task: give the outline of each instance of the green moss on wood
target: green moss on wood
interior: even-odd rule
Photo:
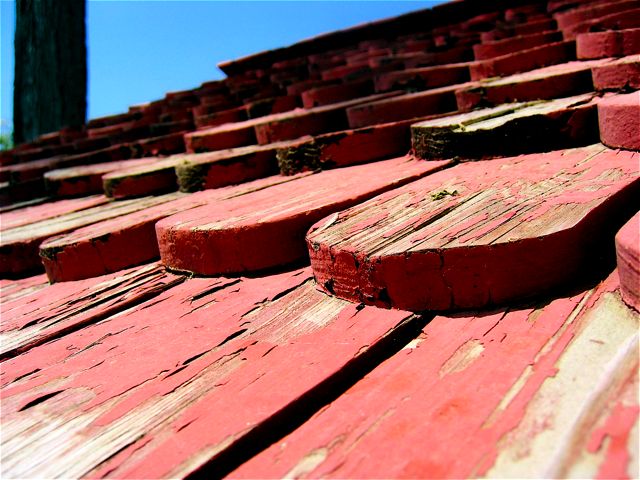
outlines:
[[[296,146],[279,149],[276,155],[280,172],[284,175],[292,175],[307,170],[316,170],[321,169],[323,165],[322,158],[322,145],[318,144],[315,140]]]
[[[201,190],[204,188],[204,184],[209,171],[210,165],[206,164],[202,164],[185,162],[176,166],[175,170],[180,191],[185,192],[193,192]]]

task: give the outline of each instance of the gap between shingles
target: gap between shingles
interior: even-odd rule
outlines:
[[[320,410],[336,400],[378,366],[398,353],[410,342],[416,339],[425,326],[435,317],[434,313],[425,315],[413,315],[404,320],[382,339],[360,355],[348,361],[344,367],[315,386],[277,412],[269,418],[236,440],[221,452],[185,477],[190,480],[201,479],[221,478],[228,475],[240,466],[266,449],[271,445],[298,429]]]

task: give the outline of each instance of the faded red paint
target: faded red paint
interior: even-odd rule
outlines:
[[[26,353],[17,364],[9,359],[3,372],[3,426],[26,416],[18,410],[38,396],[43,396],[51,379],[64,379],[51,388],[70,392],[81,389],[92,393],[77,404],[54,403],[60,414],[69,419],[100,412],[99,416],[76,434],[83,444],[127,418],[131,428],[142,429],[132,440],[121,447],[119,441],[98,447],[98,460],[90,463],[72,453],[72,457],[57,457],[60,467],[70,458],[73,477],[82,475],[151,478],[176,475],[176,468],[185,474],[217,456],[212,454],[197,458],[208,446],[219,445],[222,452],[227,448],[226,438],[238,440],[290,405],[304,404],[304,395],[318,396],[318,384],[338,376],[354,361],[386,337],[394,334],[394,327],[411,316],[406,312],[389,312],[337,302],[316,291],[311,284],[308,269],[254,279],[192,279],[163,293],[146,304]],[[164,398],[174,402],[173,407],[156,413],[152,423],[134,426],[133,416],[153,413],[154,404]],[[15,386],[12,381],[25,374]],[[354,328],[366,324],[368,328]]]
[[[577,52],[578,59],[588,59],[612,57],[618,57],[640,53],[640,28],[635,28],[616,31],[592,32],[579,34],[576,38]]]
[[[485,60],[525,50],[550,43],[562,40],[561,32],[551,30],[549,31],[527,35],[521,35],[491,42],[486,42],[473,45],[475,60]]]
[[[373,164],[326,171],[274,187],[196,209],[162,220],[156,226],[162,262],[170,268],[210,275],[223,273],[252,271],[285,264],[304,259],[306,255],[304,236],[308,228],[316,221],[324,216],[360,202],[379,193],[419,178],[444,167],[448,162],[426,163],[403,157]],[[342,187],[338,191],[334,187],[338,184]]]
[[[640,55],[632,55],[592,69],[593,81],[595,89],[599,91],[606,90],[611,90],[640,89]]]
[[[640,213],[638,213],[616,234],[616,248],[618,269],[620,274],[621,288],[622,299],[630,306],[640,311]]]
[[[347,112],[350,128],[364,127],[377,124],[403,120],[441,113],[456,111],[455,96],[455,90],[465,87],[461,85],[449,86],[416,93],[402,95],[394,98],[367,103],[349,108]]]
[[[541,68],[495,80],[489,80],[480,84],[473,84],[469,87],[456,91],[457,106],[460,111],[469,111],[480,106],[496,105],[518,101],[526,101],[544,99],[550,99],[575,95],[591,91],[593,87],[591,73],[591,68],[609,61],[571,62]]]
[[[640,150],[640,90],[633,93],[617,95],[605,98],[598,104],[598,111],[601,141],[606,145],[616,148],[623,148],[633,150]]]
[[[49,238],[40,245],[40,255],[49,279],[53,282],[77,280],[114,272],[160,258],[154,225],[162,219],[178,213],[209,204],[215,204],[224,200],[241,196],[254,191],[263,189],[288,181],[295,180],[300,177],[289,177],[285,178],[276,176],[235,186],[207,191],[189,195],[174,195],[173,199],[161,204],[118,216],[83,228],[78,228],[68,234]]]
[[[544,66],[568,62],[575,59],[575,42],[571,41],[560,41],[562,42],[551,43],[541,46],[535,47],[515,53],[509,54],[478,62],[470,66],[471,76],[471,80],[480,80],[491,77],[508,75],[531,70]]]
[[[598,145],[579,149],[493,160],[490,169],[482,162],[463,163],[377,197],[315,224],[307,235],[308,249],[315,277],[321,287],[327,291],[356,302],[420,311],[425,309],[476,308],[508,302],[518,297],[529,296],[575,281],[576,275],[589,270],[591,249],[610,248],[615,230],[638,203],[638,153],[609,150]],[[371,227],[359,229],[361,222],[379,214],[384,216],[373,231]],[[464,234],[458,230],[457,222],[473,220]],[[570,184],[561,179],[570,177],[576,183]],[[487,231],[494,219],[496,229]],[[578,208],[568,217],[568,209]],[[506,215],[514,210],[518,215]]]
[[[297,478],[475,478],[485,476],[502,450],[513,445],[509,436],[516,429],[526,426],[525,415],[536,411],[531,405],[545,383],[552,381],[559,371],[558,362],[590,320],[588,314],[593,304],[600,304],[607,293],[617,288],[614,274],[593,292],[588,291],[540,305],[474,314],[435,317],[415,340],[360,381],[298,429],[247,462],[231,474],[232,478],[283,478],[291,475]],[[554,426],[569,433],[573,426],[558,424],[542,408],[527,434],[531,443],[538,434]],[[614,415],[610,421],[613,428],[628,432],[637,409],[633,409],[625,416]],[[618,457],[617,472],[628,467],[629,460]],[[530,470],[529,475],[539,477],[544,471],[544,465],[538,465],[539,471]],[[583,436],[573,445],[563,447],[583,449]],[[525,459],[530,453],[523,444],[519,459]],[[620,445],[626,447],[625,435],[621,435]],[[562,395],[554,400],[562,405]],[[616,392],[607,392],[614,400]]]

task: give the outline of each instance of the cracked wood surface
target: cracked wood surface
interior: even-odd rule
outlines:
[[[312,227],[307,236],[308,248],[316,280],[325,290],[353,301],[417,311],[427,309],[478,308],[544,292],[575,281],[580,275],[597,273],[613,251],[612,241],[616,230],[638,210],[638,153],[608,149],[600,144],[582,148],[479,162],[463,163],[391,191],[320,221]]]
[[[72,211],[53,217],[45,216],[29,223],[15,226],[11,228],[3,229],[0,239],[0,275],[23,275],[27,272],[43,269],[41,259],[38,253],[39,245],[48,238],[58,235],[105,220],[142,210],[176,199],[180,194],[175,193],[154,197],[146,197],[135,199],[104,203],[96,200],[97,205],[77,211]],[[18,215],[18,211],[9,213]],[[45,204],[41,210],[46,211]]]
[[[0,226],[4,234],[6,230],[53,218],[94,207],[107,203],[108,199],[102,195],[89,196],[89,197],[48,202],[16,209],[6,212],[0,213]]]
[[[154,225],[162,219],[180,212],[234,198],[304,177],[304,174],[289,177],[274,176],[235,186],[204,191],[193,194],[176,194],[173,200],[137,211],[120,215],[82,228],[78,228],[69,233],[45,239],[40,246],[40,257],[51,282],[75,280],[106,274],[160,258]]]
[[[450,158],[486,158],[513,155],[588,145],[599,141],[598,123],[596,107],[598,99],[591,93],[578,96],[547,101],[505,104],[497,107],[477,110],[467,113],[424,121],[411,126],[412,147],[416,157],[428,160]]]
[[[1,284],[2,296],[0,303],[2,318],[0,325],[0,359],[12,357],[43,343],[48,342],[130,307],[181,282],[185,278],[165,272],[158,264],[151,264],[110,275],[77,282],[49,285],[45,277],[41,275],[22,280],[11,288]]]
[[[483,313],[435,317],[418,336],[294,432],[270,446],[229,475],[235,478],[638,478],[638,332],[640,317],[620,301],[616,273],[593,289],[543,303]]]
[[[252,271],[289,264],[305,258],[306,252],[304,237],[306,231],[314,222],[331,213],[356,204],[380,193],[424,176],[446,167],[451,162],[421,162],[406,156],[372,164],[325,171],[240,197],[211,204],[169,217],[157,223],[156,228],[162,263],[172,269],[207,275],[236,272]]]
[[[293,421],[291,415],[303,414],[323,401],[338,380],[351,379],[361,361],[381,355],[399,337],[401,346],[409,340],[400,334],[417,320],[409,313],[358,306],[320,293],[314,286],[309,268],[260,278],[214,279],[190,279],[139,305],[4,362],[2,371],[3,477],[90,477],[150,478],[182,476],[201,468],[211,476],[238,465],[224,455],[229,451],[242,454],[243,438],[255,442]],[[46,458],[46,462],[33,462],[33,458]]]

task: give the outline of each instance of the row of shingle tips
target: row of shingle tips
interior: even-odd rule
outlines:
[[[269,68],[255,68],[191,91],[170,93],[163,100],[132,108],[125,114],[90,121],[84,130],[62,130],[2,155],[5,197],[15,202],[3,207],[2,274],[21,275],[45,266],[52,281],[87,278],[151,260],[160,254],[154,224],[176,212],[264,190],[236,203],[274,202],[272,214],[285,207],[274,199],[296,188],[284,177],[268,177],[280,171],[285,174],[364,163],[405,154],[410,149],[421,159],[484,158],[579,146],[600,141],[613,148],[638,149],[638,93],[626,93],[640,88],[640,13],[634,1],[537,2],[499,12],[484,13],[463,22],[387,39],[368,39],[355,45],[273,62]],[[206,274],[269,268],[298,259],[305,247],[299,233],[319,218],[442,168],[436,164],[399,171],[396,178],[354,193],[350,199],[336,198],[304,207],[315,212],[292,231],[289,245],[281,232],[247,241],[226,257],[241,257],[226,271],[200,271]],[[353,176],[356,191],[359,182],[368,182],[371,168],[312,179],[291,177],[302,191],[297,200],[304,206],[304,194],[312,187],[331,196],[346,176]],[[280,250],[293,252],[266,265],[244,257],[256,250],[256,241],[282,243]],[[79,196],[105,190],[109,197],[122,198],[157,195],[108,203],[104,196],[44,203],[45,184],[50,196]],[[200,195],[159,194],[179,188],[186,192],[212,188]],[[186,256],[187,249],[162,254],[164,258]],[[398,162],[385,168],[400,169]],[[473,125],[473,136],[464,126]],[[236,187],[218,188],[252,181]]]

